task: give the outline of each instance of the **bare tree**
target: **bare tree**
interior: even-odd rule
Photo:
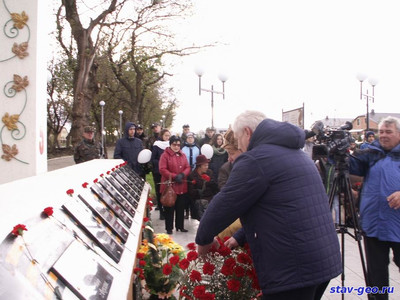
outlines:
[[[173,76],[169,70],[171,66],[165,66],[165,57],[170,56],[185,56],[193,54],[210,45],[176,47],[176,36],[171,29],[176,21],[189,14],[192,2],[184,0],[161,0],[152,2],[147,5],[135,7],[133,12],[122,23],[116,23],[110,27],[111,31],[109,38],[107,54],[116,78],[126,90],[129,96],[128,103],[131,110],[131,119],[142,122],[152,108],[159,110],[159,115],[166,115],[159,107],[164,107],[168,113],[171,124],[173,117],[173,109],[177,106],[176,99],[171,100],[171,91],[163,92],[164,79],[168,76]]]
[[[96,9],[101,11],[95,17],[91,19],[87,27],[84,27],[81,21],[81,15],[78,11],[77,0],[62,0],[62,3],[57,13],[57,20],[58,40],[67,55],[71,58],[76,55],[77,59],[77,63],[73,77],[73,83],[74,99],[72,109],[72,123],[70,135],[72,144],[75,145],[81,138],[81,134],[84,126],[90,123],[90,112],[93,98],[98,91],[96,76],[97,69],[96,58],[97,42],[107,16],[116,10],[117,6],[117,0],[104,1],[105,9],[98,5]],[[65,45],[63,35],[63,11],[65,14],[65,18],[70,26],[72,36],[76,44],[76,54],[71,52],[71,48]],[[96,39],[93,38],[95,28],[97,32]],[[120,1],[119,6],[122,7],[125,1]]]

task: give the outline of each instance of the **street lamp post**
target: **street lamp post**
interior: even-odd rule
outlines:
[[[205,89],[201,87],[201,78],[204,73],[202,69],[196,69],[195,72],[198,75],[199,79],[199,94],[200,96],[202,91],[209,92],[211,95],[211,127],[214,128],[214,94],[220,94],[224,97],[222,98],[225,99],[225,89],[224,87],[227,80],[227,76],[220,74],[218,77],[219,79],[222,83],[222,92],[220,91],[214,90],[214,86],[212,85],[211,84],[211,89]]]
[[[362,101],[363,97],[366,101],[366,131],[370,131],[369,124],[369,100],[372,100],[373,104],[374,102],[374,97],[375,99],[374,92],[375,86],[376,86],[378,82],[376,79],[370,78],[368,80],[369,83],[372,87],[372,95],[369,95],[369,93],[368,88],[364,94],[363,87],[363,83],[367,78],[368,77],[364,74],[359,74],[358,73],[357,78],[360,82],[360,98]]]
[[[118,112],[120,117],[119,118],[120,123],[119,130],[119,138],[122,138],[122,116],[123,112],[122,110],[118,110],[120,111]]]
[[[102,156],[100,157],[104,158],[104,107],[105,103],[104,101],[100,101],[99,103],[101,107],[101,142],[102,152]]]

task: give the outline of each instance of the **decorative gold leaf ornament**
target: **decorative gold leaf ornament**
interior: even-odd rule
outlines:
[[[8,130],[11,130],[18,129],[17,125],[16,125],[19,119],[19,115],[18,114],[10,115],[8,113],[4,113],[6,114],[2,117],[2,122],[4,123]]]
[[[15,13],[11,13],[11,17],[14,22],[14,27],[19,28],[17,29],[22,29],[26,24],[28,20],[29,19],[27,13],[26,15],[25,10],[24,12],[23,10],[21,14]]]
[[[18,154],[18,150],[16,144],[12,145],[11,147],[8,145],[3,143],[2,148],[4,154],[0,157],[3,159],[7,161],[9,161],[13,158]]]
[[[22,78],[21,76],[14,74],[13,79],[14,83],[12,87],[16,92],[19,92],[26,88],[29,84],[29,81],[27,76],[25,76]]]
[[[28,43],[26,42],[24,42],[20,44],[14,43],[12,48],[12,52],[17,55],[20,59],[22,59],[29,55],[28,51],[27,53]]]

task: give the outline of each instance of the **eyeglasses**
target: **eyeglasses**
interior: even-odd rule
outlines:
[[[176,146],[180,147],[180,143],[172,143],[171,146],[178,147]]]

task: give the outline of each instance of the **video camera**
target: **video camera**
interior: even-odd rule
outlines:
[[[313,124],[311,132],[305,136],[310,137],[315,135],[318,143],[313,148],[312,159],[315,160],[319,159],[322,155],[323,157],[334,156],[345,156],[348,154],[348,150],[352,141],[351,133],[348,131],[352,129],[352,123],[348,121],[343,125],[336,130],[332,130],[324,131],[324,124],[320,121],[318,121]]]

